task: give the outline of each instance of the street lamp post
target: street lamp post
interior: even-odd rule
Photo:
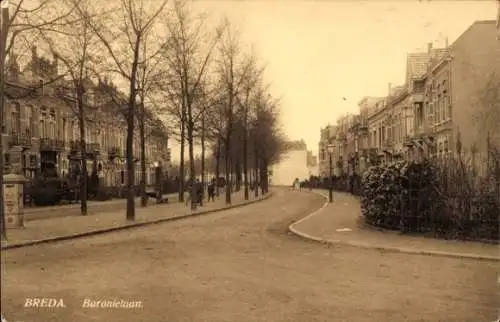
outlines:
[[[333,168],[332,159],[334,149],[334,145],[333,144],[329,144],[327,147],[328,152],[329,156],[329,201],[330,203],[333,202],[333,174],[332,172]]]

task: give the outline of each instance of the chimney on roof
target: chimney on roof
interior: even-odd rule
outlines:
[[[431,43],[430,41],[427,45],[427,52],[430,53],[432,49],[433,45],[432,41]]]
[[[445,48],[448,48],[449,46],[449,41],[448,37],[445,37]]]
[[[388,95],[392,94],[391,93],[392,87],[392,83],[388,83]]]

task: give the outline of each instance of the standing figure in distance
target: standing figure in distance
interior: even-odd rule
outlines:
[[[215,191],[216,179],[214,178],[213,177],[208,186],[208,201],[213,200],[211,201],[215,201]]]

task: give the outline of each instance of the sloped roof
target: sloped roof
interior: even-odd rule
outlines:
[[[445,55],[449,53],[449,48],[437,48],[435,49],[431,49],[430,52],[409,53],[407,57],[407,82],[411,79],[423,77],[426,74],[431,63],[441,60]]]

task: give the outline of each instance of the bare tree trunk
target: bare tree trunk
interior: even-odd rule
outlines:
[[[141,154],[140,158],[141,174],[140,190],[141,196],[141,207],[147,207],[146,184],[146,164],[145,141],[145,124],[144,117],[145,109],[143,101],[141,99],[141,110],[139,114],[139,119],[140,141],[140,149]]]
[[[85,127],[85,122],[84,107],[83,100],[84,90],[80,84],[78,91],[78,116],[80,135],[80,142],[81,164],[82,169],[81,174],[80,197],[80,205],[81,215],[87,215],[88,213],[87,207],[88,175],[86,154]]]
[[[126,220],[135,220],[135,188],[134,190],[135,178],[133,148],[133,129],[134,131],[133,116],[129,115],[127,121],[128,124],[126,144],[126,154],[127,184],[127,207]],[[132,114],[130,110],[128,114]]]
[[[231,172],[231,168],[230,147],[230,135],[228,134],[226,135],[225,150],[225,167],[226,189],[225,194],[226,200],[226,204],[231,204],[231,192],[232,188],[231,175],[230,177]]]
[[[266,194],[268,191],[268,170],[267,159],[266,161],[265,159],[261,161],[260,166],[261,166],[260,171],[260,178],[261,182],[262,194]]]
[[[203,195],[200,201],[200,206],[204,205],[203,204],[203,197],[205,194],[205,114],[202,115],[201,136],[201,183],[203,191]]]
[[[184,121],[181,121],[180,145],[180,155],[179,176],[179,200],[180,202],[184,202],[184,191],[185,169],[184,161],[185,145],[185,126]]]
[[[221,151],[220,138],[217,139],[216,153],[215,158],[216,156],[216,167],[215,171],[216,181],[216,194],[217,198],[220,194],[219,187],[220,168]]]
[[[249,199],[248,174],[248,145],[247,122],[248,124],[247,115],[249,113],[245,113],[244,125],[243,142],[243,164],[244,186],[244,199],[247,200]]]
[[[242,169],[240,157],[241,157],[239,153],[236,156],[235,171],[236,191],[240,191],[241,190],[242,180]]]
[[[139,58],[139,51],[141,42],[137,40],[134,47],[134,56],[130,76],[130,89],[127,116],[127,137],[126,141],[127,167],[127,189],[128,187],[126,219],[131,221],[135,220],[135,195],[136,197],[135,188],[135,170],[133,145],[136,108],[137,90],[137,74]]]
[[[258,174],[259,164],[259,159],[257,156],[257,150],[255,150],[255,155],[254,162],[255,162],[254,166],[254,170],[255,188],[255,197],[257,198],[259,195],[260,182]]]
[[[191,185],[191,209],[196,211],[197,201],[197,194],[196,173],[195,169],[194,148],[193,132],[194,124],[190,118],[188,121],[187,136],[188,142],[189,160],[189,164],[190,174],[189,174]]]

